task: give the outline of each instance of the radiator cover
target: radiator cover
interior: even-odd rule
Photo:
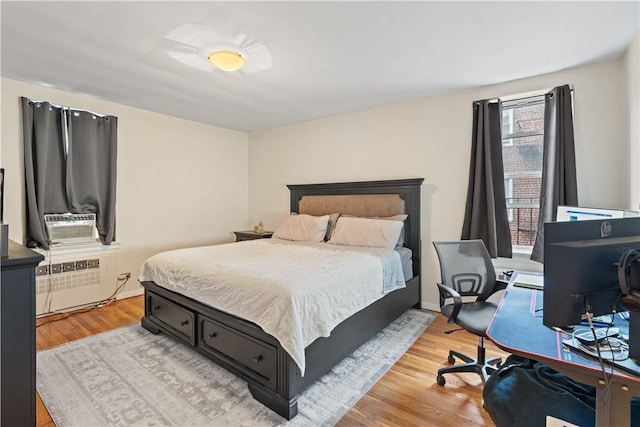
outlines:
[[[117,249],[102,250],[102,245],[88,245],[89,248],[95,247],[99,249],[84,251],[80,250],[70,251],[62,247],[42,252],[46,258],[36,268],[36,314],[38,315],[50,312],[61,311],[83,305],[101,301],[111,296],[117,287],[118,268]]]

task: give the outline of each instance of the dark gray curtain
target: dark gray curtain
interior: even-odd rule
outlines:
[[[115,201],[116,179],[117,118],[112,116],[100,117],[88,112],[71,110],[43,102],[35,101],[22,97],[22,104],[27,222],[26,227],[26,244],[32,247],[40,246],[48,250],[50,243],[44,221],[44,213],[96,213],[98,232],[102,243],[108,245],[115,239]]]
[[[475,239],[482,239],[492,258],[512,256],[511,237],[505,200],[504,173],[502,154],[501,119],[501,107],[500,103],[487,100],[473,102],[473,130],[469,181],[462,236],[462,240]]]
[[[544,240],[544,223],[554,221],[558,205],[578,206],[577,185],[571,91],[568,85],[555,88],[545,96],[544,138],[543,147],[543,160],[539,218],[535,244],[530,258],[535,261],[543,262]]]
[[[26,98],[21,98],[23,114],[23,129],[26,199],[26,243],[30,246],[41,246],[48,250],[49,241],[44,222],[44,212],[66,212],[68,203],[64,189],[66,184],[65,153],[63,134],[63,115],[61,109],[52,106],[46,102],[34,102]]]
[[[115,238],[116,173],[117,143],[117,118],[112,116],[97,116],[89,112],[71,110],[69,114],[69,128],[66,191],[69,203],[69,212],[76,213],[96,213],[96,225],[101,242],[108,246]]]

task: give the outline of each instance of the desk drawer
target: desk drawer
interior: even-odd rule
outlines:
[[[200,327],[201,333],[199,342],[201,348],[210,353],[221,353],[236,362],[236,366],[244,371],[248,370],[253,373],[252,377],[275,390],[276,386],[276,358],[277,352],[275,347],[239,331],[222,324],[212,319],[200,317]]]
[[[195,345],[195,317],[194,313],[170,301],[151,292],[148,292],[147,301],[148,312],[147,316],[167,326],[177,333],[179,337],[190,343],[191,345]]]

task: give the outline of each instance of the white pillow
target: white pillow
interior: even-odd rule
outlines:
[[[388,220],[392,220],[399,221],[403,222],[403,227],[399,235],[398,241],[397,241],[395,246],[400,247],[404,246],[404,240],[405,242],[404,236],[405,232],[404,227],[404,221],[408,218],[408,214],[397,214],[397,215],[386,217],[381,217],[377,216],[371,217],[362,217],[365,218],[375,219]],[[355,217],[352,215],[343,215],[349,217]],[[331,220],[330,223],[331,226]]]
[[[324,241],[329,220],[329,215],[321,216],[313,216],[305,214],[300,214],[296,215],[288,215],[281,220],[280,224],[274,233],[272,237],[286,240],[299,241]]]
[[[355,217],[346,217],[340,216],[337,222],[329,243],[341,245],[375,247],[379,247],[393,249],[396,245],[404,222],[384,219],[375,219]]]

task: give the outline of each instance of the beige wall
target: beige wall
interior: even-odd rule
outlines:
[[[10,226],[10,239],[24,242],[24,196],[22,154],[22,119],[19,96],[26,97],[118,116],[117,240],[121,242],[118,259],[119,272],[132,272],[132,279],[123,292],[130,292],[138,289],[136,277],[140,264],[151,255],[167,249],[233,241],[232,230],[245,229],[248,223],[248,172],[247,168],[248,138],[246,133],[227,130],[130,107],[7,79],[2,79],[1,141],[0,164],[6,169],[5,221]]]
[[[626,207],[628,198],[627,135],[623,128],[624,121],[621,117],[626,111],[622,59],[577,68],[542,76],[355,112],[261,132],[251,133],[249,137],[249,220],[255,222],[261,218],[270,229],[276,227],[280,217],[288,212],[289,201],[286,184],[425,177],[422,193],[423,300],[430,309],[438,306],[435,284],[439,277],[438,262],[431,241],[459,238],[463,219],[469,167],[472,104],[474,100],[497,97],[545,89],[564,84],[572,84],[575,90],[575,131],[580,203],[586,206]]]
[[[231,230],[246,228],[262,219],[271,230],[289,209],[288,184],[425,177],[422,190],[423,300],[428,308],[436,308],[437,298],[434,284],[439,278],[438,265],[431,241],[459,238],[467,188],[472,101],[534,91],[568,83],[575,88],[575,127],[580,201],[581,205],[626,208],[637,200],[638,174],[638,123],[631,113],[638,108],[637,83],[632,75],[638,71],[637,38],[623,59],[590,65],[542,76],[380,107],[251,134],[226,130],[47,88],[3,79],[2,92],[0,163],[7,171],[5,221],[10,224],[11,239],[22,241],[24,218],[21,118],[18,97],[25,96],[119,116],[118,193],[118,238],[122,243],[119,258],[119,271],[136,273],[140,263],[150,255],[167,249],[233,240]],[[636,168],[628,160],[630,147],[635,152]]]
[[[628,139],[630,143],[629,150],[629,189],[629,199],[627,207],[634,210],[640,210],[640,33],[638,33],[627,50],[624,61],[625,80],[627,85],[626,95],[628,116]]]

